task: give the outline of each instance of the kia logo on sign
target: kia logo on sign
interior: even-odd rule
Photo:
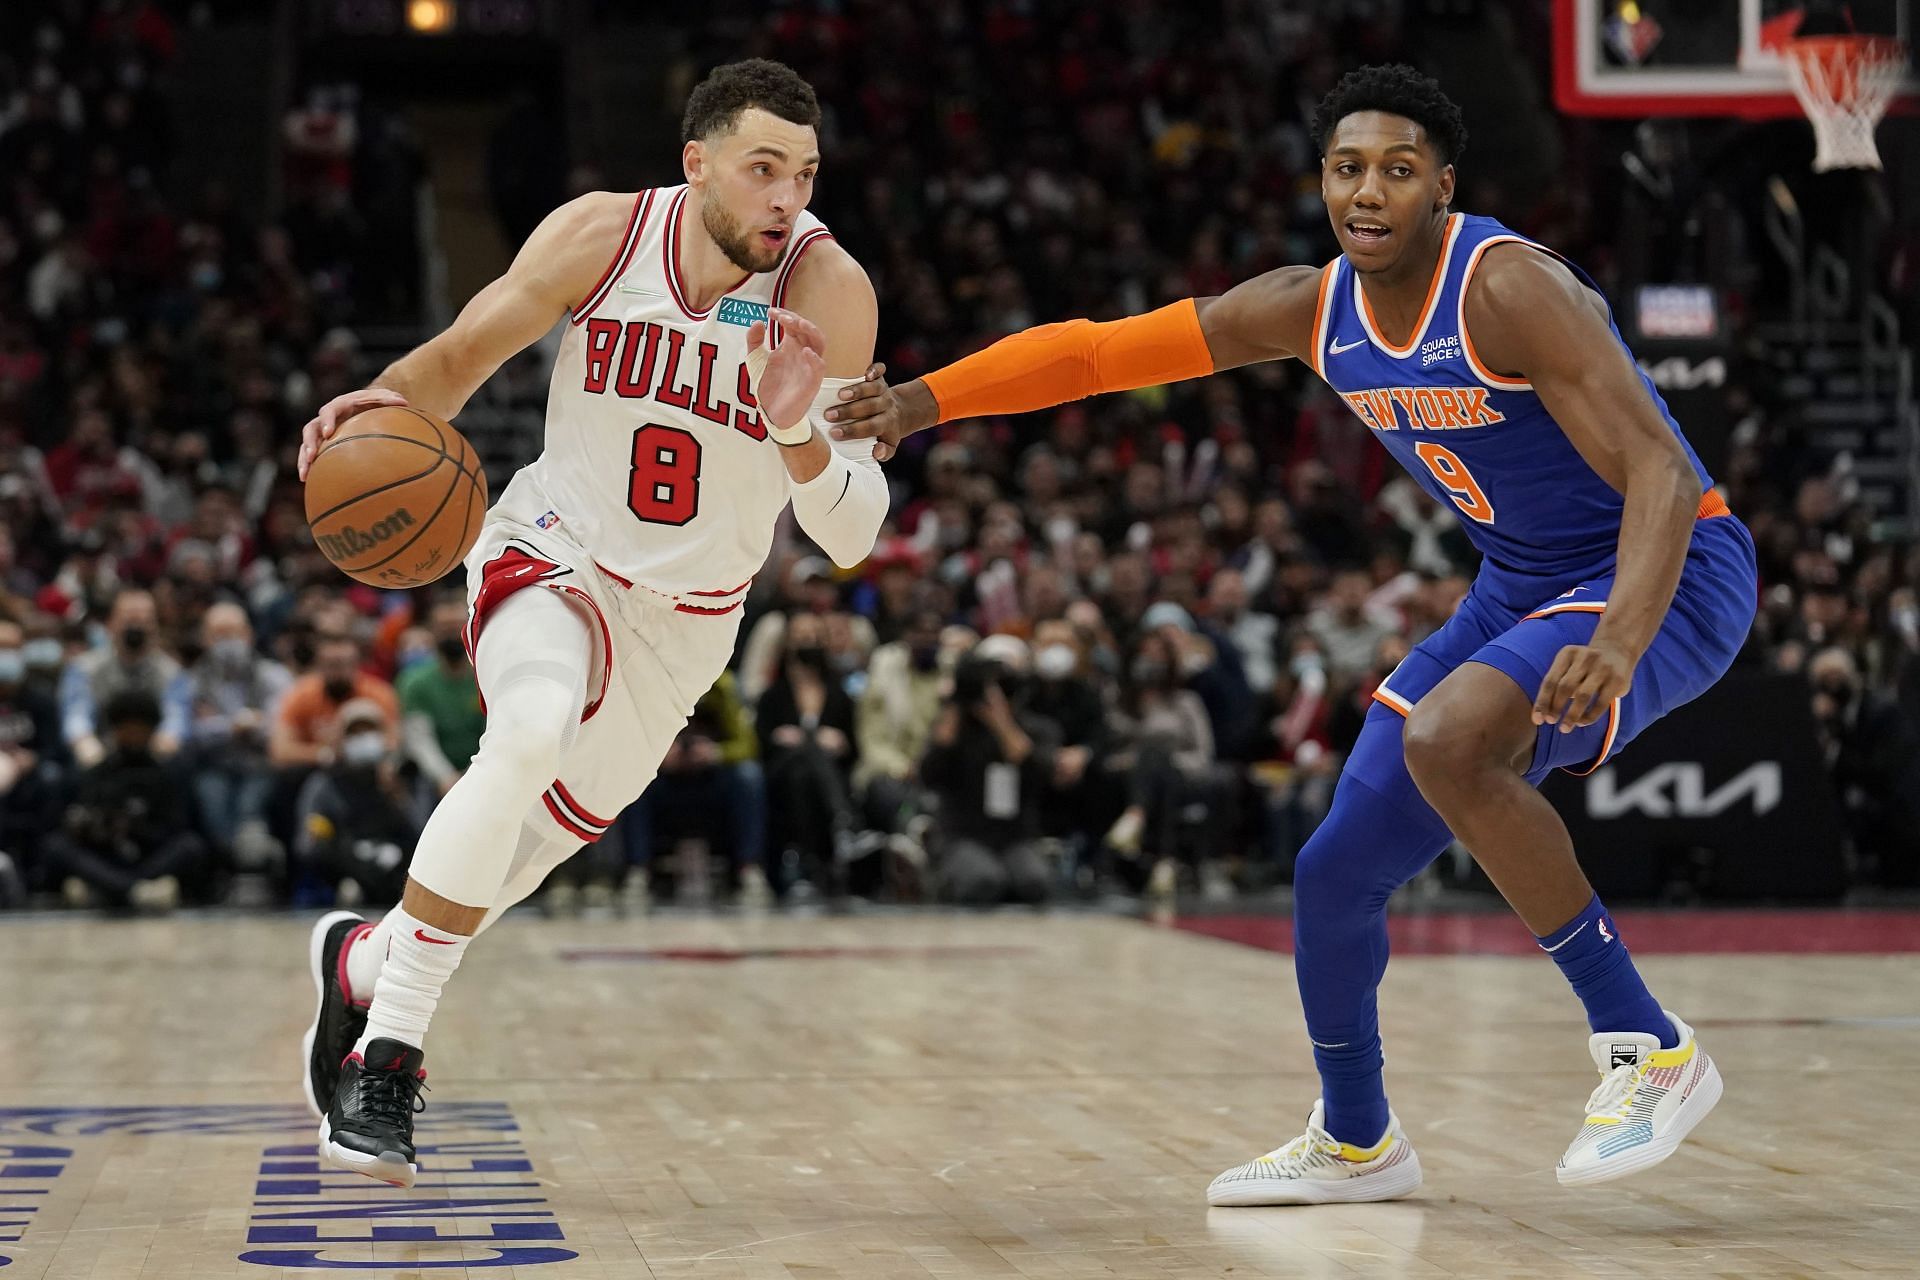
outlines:
[[[1688,390],[1722,387],[1727,379],[1726,359],[1716,356],[1695,363],[1679,356],[1668,357],[1650,365],[1642,361],[1641,366],[1657,387],[1666,390]]]
[[[1707,788],[1704,765],[1693,762],[1664,763],[1624,787],[1616,786],[1614,767],[1603,768],[1587,780],[1586,801],[1589,814],[1596,819],[1612,819],[1634,814],[1658,818],[1704,818],[1718,816],[1744,801],[1751,802],[1754,817],[1763,816],[1779,806],[1782,796],[1782,770],[1778,762],[1768,761],[1753,764],[1710,792]]]

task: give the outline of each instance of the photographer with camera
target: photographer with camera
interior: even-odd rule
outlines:
[[[1017,712],[1019,685],[1025,679],[1028,653],[1025,643],[1012,636],[992,636],[980,642],[956,667],[951,698],[941,713],[920,766],[921,780],[939,796],[942,840],[936,863],[944,898],[967,905],[993,905],[1007,900],[1038,904],[1048,898],[1051,874],[1038,846],[1040,799],[1052,776],[1058,734],[1051,722]]]
[[[343,905],[396,902],[405,885],[408,862],[425,822],[422,803],[400,775],[389,711],[381,702],[364,697],[350,699],[338,710],[338,744],[329,761],[308,775],[299,793],[295,853],[301,869],[331,884]]]

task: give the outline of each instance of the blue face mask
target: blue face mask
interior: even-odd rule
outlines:
[[[63,652],[59,641],[49,636],[28,641],[21,651],[28,669],[37,670],[49,670],[58,668],[62,664]]]
[[[20,649],[0,649],[0,685],[11,685],[19,683],[24,677],[26,666],[24,655]]]

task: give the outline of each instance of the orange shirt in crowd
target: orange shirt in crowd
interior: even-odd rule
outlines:
[[[330,744],[335,720],[344,702],[336,702],[327,695],[322,677],[315,672],[296,679],[282,702],[279,714],[281,723],[297,741],[307,745]],[[390,734],[395,731],[400,719],[398,699],[391,685],[386,681],[362,671],[355,674],[352,698],[371,698],[386,712]]]

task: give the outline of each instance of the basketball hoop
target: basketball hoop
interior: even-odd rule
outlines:
[[[1780,47],[1790,69],[1795,94],[1814,127],[1818,147],[1813,169],[1821,173],[1840,168],[1882,168],[1874,134],[1906,70],[1906,47],[1898,40],[1857,34],[1798,36],[1782,41]]]

